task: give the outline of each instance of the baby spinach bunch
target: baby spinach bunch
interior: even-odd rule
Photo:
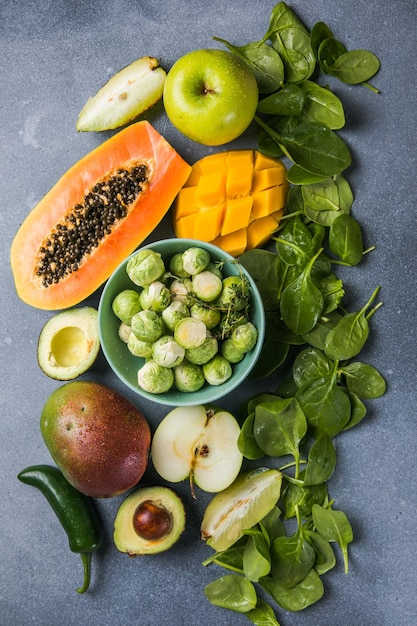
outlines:
[[[348,316],[340,319],[326,335],[324,350],[311,346],[299,352],[294,361],[290,378],[278,387],[274,393],[262,393],[250,399],[245,406],[245,417],[239,439],[239,446],[245,458],[255,462],[266,457],[274,459],[283,475],[283,489],[277,505],[255,526],[245,531],[244,536],[228,550],[214,553],[204,564],[214,563],[235,573],[218,578],[206,587],[206,594],[211,603],[236,611],[242,612],[255,624],[278,624],[272,607],[258,596],[255,583],[280,607],[289,611],[299,611],[320,600],[324,592],[322,576],[336,566],[336,555],[332,544],[338,544],[342,554],[345,572],[348,573],[348,545],[353,539],[353,529],[344,511],[335,509],[328,493],[328,482],[335,470],[337,458],[334,439],[337,434],[352,427],[362,419],[366,412],[364,400],[381,396],[385,390],[385,381],[378,371],[371,366],[360,362],[339,361],[338,357],[346,346],[336,347],[333,359],[327,353],[333,351],[338,324]],[[355,317],[362,318],[369,303]]]
[[[319,22],[309,31],[291,8],[284,2],[279,2],[272,10],[267,31],[261,40],[238,46],[218,37],[213,37],[249,65],[256,78],[261,96],[255,119],[261,128],[258,141],[260,150],[272,157],[287,156],[294,164],[289,173],[289,181],[298,184],[315,182],[341,174],[351,163],[351,154],[346,144],[335,131],[342,128],[345,123],[343,105],[337,96],[327,86],[320,86],[316,80],[320,74],[331,75],[345,83],[365,85],[376,91],[367,81],[379,71],[380,63],[378,57],[368,50],[347,50],[343,43],[336,39],[331,30],[324,22]]]
[[[275,251],[256,249],[245,252],[240,258],[241,263],[253,277],[261,294],[266,314],[266,337],[261,355],[253,371],[253,376],[260,378],[270,375],[289,357],[291,346],[301,346],[306,343],[323,351],[326,357],[337,362],[352,358],[362,350],[369,335],[369,320],[382,303],[370,308],[379,292],[379,286],[374,290],[365,306],[356,312],[347,312],[343,305],[345,291],[343,281],[335,274],[334,267],[339,265],[352,266],[359,264],[365,253],[360,223],[350,214],[354,196],[346,179],[340,175],[318,183],[291,187],[288,198],[287,211],[274,237]]]

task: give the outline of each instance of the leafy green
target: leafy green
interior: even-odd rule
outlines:
[[[239,574],[230,574],[221,577],[205,586],[205,592],[206,596],[211,603],[217,606],[243,613],[247,612],[256,607],[257,599],[256,591],[252,583],[245,577]]]
[[[317,504],[313,504],[312,511],[313,523],[316,531],[325,539],[330,542],[337,542],[342,550],[345,569],[345,573],[348,573],[348,555],[347,546],[353,539],[353,532],[349,521],[346,515],[343,511],[339,511],[323,507]]]

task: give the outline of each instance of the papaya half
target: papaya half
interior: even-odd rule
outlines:
[[[66,309],[79,303],[101,286],[114,270],[156,227],[168,210],[192,169],[165,139],[146,121],[140,121],[125,128],[90,152],[68,170],[28,215],[18,230],[12,243],[10,259],[17,294],[26,303],[37,308],[48,310]]]

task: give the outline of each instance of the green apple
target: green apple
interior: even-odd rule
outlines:
[[[201,144],[213,146],[225,144],[235,139],[245,131],[253,119],[258,103],[258,89],[256,80],[250,68],[236,56],[226,51],[214,49],[203,49],[190,52],[177,60],[169,71],[164,84],[163,99],[166,112],[173,125],[187,137]]]
[[[159,424],[153,436],[151,452],[152,462],[157,473],[164,479],[173,483],[182,481],[189,477],[192,494],[195,495],[194,483],[206,492],[216,492],[221,491],[231,484],[240,472],[243,456],[238,447],[238,440],[240,429],[238,422],[232,414],[220,408],[198,406],[178,407],[169,412]]]

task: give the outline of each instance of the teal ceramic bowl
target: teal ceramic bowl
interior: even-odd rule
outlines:
[[[121,381],[140,396],[163,405],[179,406],[209,404],[232,392],[246,379],[258,359],[263,343],[265,331],[265,319],[263,303],[258,290],[252,278],[240,265],[238,268],[233,257],[214,245],[190,239],[173,238],[159,241],[141,247],[141,249],[148,248],[160,253],[166,265],[173,255],[191,246],[197,246],[207,249],[213,261],[224,261],[223,276],[237,275],[242,268],[250,283],[251,290],[250,319],[258,329],[257,345],[238,363],[232,365],[233,374],[225,383],[218,385],[206,384],[196,392],[182,392],[173,387],[167,392],[160,394],[149,393],[139,386],[137,380],[138,369],[144,364],[144,359],[131,354],[126,345],[119,337],[118,332],[121,321],[113,314],[112,303],[116,295],[125,289],[141,289],[132,283],[126,271],[126,267],[130,257],[120,264],[108,280],[104,288],[99,304],[98,313],[99,331],[102,350],[111,368]]]

